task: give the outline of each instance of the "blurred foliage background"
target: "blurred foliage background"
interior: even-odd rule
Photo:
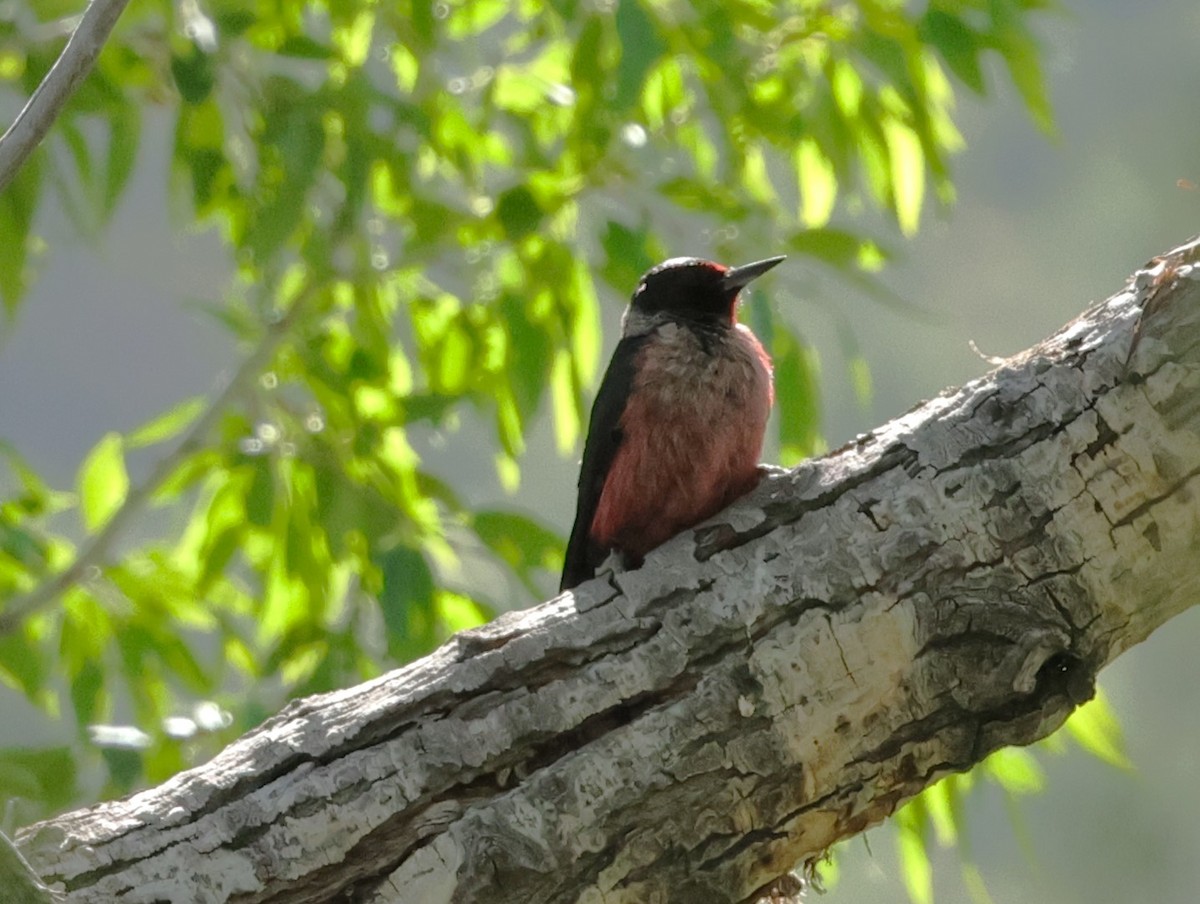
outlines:
[[[790,464],[987,367],[965,350],[964,334],[1003,354],[1036,340],[1189,230],[1144,212],[1115,163],[1080,208],[1079,231],[1115,228],[1120,257],[1075,255],[1096,274],[1085,290],[1056,259],[1025,273],[996,209],[1050,191],[1020,154],[1055,154],[1094,168],[1095,148],[1072,143],[1076,107],[1050,104],[1045,67],[1073,68],[1057,41],[1095,21],[1143,28],[1143,46],[1167,66],[1173,21],[1191,7],[1157,3],[1158,33],[1106,3],[1073,17],[1038,0],[710,2],[703,0],[445,0],[383,4],[135,0],[50,138],[0,198],[0,672],[12,727],[0,737],[0,796],[9,799],[5,830],[55,810],[139,788],[203,760],[292,697],[351,684],[423,654],[454,631],[550,594],[574,500],[574,466],[590,399],[625,300],[641,272],[663,257],[694,253],[733,263],[782,252],[791,258],[750,300],[744,315],[776,357],[779,402],[767,457]],[[953,898],[1022,902],[1054,880],[990,882],[981,843],[965,833],[967,792],[976,813],[1042,788],[1047,768],[1029,751],[1002,751],[975,774],[941,783],[893,821],[896,860],[850,845],[831,899]],[[9,122],[56,58],[82,6],[77,0],[45,0],[0,11],[0,119]],[[1124,758],[1112,714],[1102,702],[1069,723],[1103,783],[1120,783]],[[963,148],[964,117],[977,131],[962,168],[984,153],[984,203],[965,214],[979,231],[964,247],[951,156]],[[1196,217],[1186,164],[1164,174],[1152,190]],[[1117,132],[1121,82],[1082,87]],[[908,241],[943,263],[923,280],[904,270]],[[1128,224],[1149,221],[1144,238],[1130,242]],[[1093,900],[1058,888],[1046,901]],[[1032,841],[1017,862],[1039,862]]]

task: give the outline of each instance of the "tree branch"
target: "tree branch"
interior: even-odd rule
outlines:
[[[270,363],[280,343],[286,336],[316,287],[311,283],[299,293],[285,313],[267,326],[258,346],[247,356],[224,388],[199,415],[174,451],[159,460],[147,478],[129,491],[123,503],[67,567],[49,577],[28,593],[8,600],[0,612],[0,637],[15,631],[25,618],[51,604],[67,589],[83,580],[89,568],[103,566],[114,543],[128,525],[138,517],[157,489],[168,479],[183,460],[203,444],[221,416]]]
[[[296,702],[202,766],[122,801],[70,813],[23,831],[17,841],[40,874],[73,902],[446,902],[740,902],[837,841],[863,831],[944,774],[969,768],[1001,745],[1029,743],[1052,732],[1091,693],[1096,672],[1200,595],[1200,252],[1199,240],[1165,257],[1046,341],[955,392],[946,393],[831,454],[766,480],[750,497],[651,554],[641,570],[594,580],[545,604],[459,635],[429,657],[361,686]]]
[[[42,141],[70,97],[90,72],[111,31],[129,0],[91,0],[78,25],[57,60],[4,135],[0,139],[0,192],[5,189],[28,157]]]

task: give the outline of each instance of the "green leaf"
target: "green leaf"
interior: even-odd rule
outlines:
[[[575,397],[581,399],[582,386],[593,383],[598,371],[600,351],[602,343],[599,307],[591,272],[582,260],[575,259],[571,264],[569,336],[574,367]]]
[[[844,321],[839,324],[838,333],[840,350],[846,365],[848,375],[855,397],[864,410],[869,410],[873,396],[873,385],[869,363],[863,353],[853,329],[849,323]]]
[[[959,799],[958,776],[952,775],[944,778],[924,790],[920,796],[936,835],[939,844],[945,847],[953,845],[958,842],[961,832],[959,821]]]
[[[108,771],[110,788],[109,793],[116,796],[130,792],[144,776],[143,754],[140,750],[106,746],[100,750],[101,756]]]
[[[852,268],[857,266],[866,246],[878,247],[863,237],[841,229],[824,228],[806,230],[793,237],[789,243],[791,250],[808,255],[840,269]]]
[[[90,532],[94,532],[104,525],[125,500],[129,487],[129,479],[125,467],[122,438],[116,433],[109,433],[93,448],[84,461],[79,472],[78,487],[81,514],[85,526]]]
[[[924,837],[922,812],[917,805],[920,801],[911,801],[897,816],[897,848],[903,881],[911,901],[915,904],[933,904],[933,890],[932,867]],[[902,814],[909,814],[908,818],[900,818]]]
[[[0,440],[0,455],[7,464],[9,470],[18,483],[21,492],[0,508],[0,514],[5,512],[10,504],[19,509],[22,517],[37,517],[66,509],[74,505],[74,500],[69,494],[57,492],[42,478],[10,444]],[[0,524],[5,519],[0,516]]]
[[[491,28],[512,12],[512,5],[506,0],[472,0],[472,2],[454,6],[447,24],[447,32],[454,40],[462,40],[479,35]]]
[[[534,319],[532,306],[514,293],[505,293],[499,303],[503,322],[508,332],[509,347],[506,367],[514,398],[523,421],[528,421],[536,412],[545,394],[553,352],[553,347],[544,321]]]
[[[561,568],[565,547],[560,536],[528,517],[511,512],[486,510],[476,514],[472,522],[473,529],[482,542],[517,574],[534,596],[539,596],[539,591],[533,579],[536,570],[555,571]]]
[[[582,418],[572,375],[572,362],[570,356],[563,350],[554,356],[551,368],[551,394],[556,445],[561,452],[575,448],[581,432]]]
[[[193,44],[189,44],[186,52],[172,54],[170,65],[175,84],[185,102],[194,105],[200,104],[206,100],[214,87],[215,79],[211,57]]]
[[[249,527],[246,505],[250,475],[243,469],[227,473],[223,469],[217,472],[222,478],[210,499],[198,506],[180,543],[182,559],[198,571],[195,578],[198,593],[206,593],[232,558],[242,546]]]
[[[774,363],[779,423],[780,452],[782,464],[789,467],[819,451],[822,442],[820,433],[819,364],[815,349],[802,344],[782,322],[774,324],[771,352]]]
[[[1065,724],[1066,730],[1083,748],[1110,765],[1123,769],[1132,769],[1131,764],[1125,752],[1120,725],[1105,695],[1098,691],[1095,697],[1075,710]]]
[[[502,448],[509,457],[515,460],[524,450],[524,424],[515,398],[506,383],[498,383],[494,393],[496,420],[496,432]]]
[[[194,397],[178,404],[163,414],[153,419],[135,430],[126,437],[126,445],[131,448],[138,448],[162,442],[175,436],[192,423],[204,408],[206,400],[202,397]]]
[[[36,803],[40,814],[45,815],[68,806],[76,800],[79,793],[77,769],[73,751],[66,747],[37,749],[19,748],[0,749],[0,800],[22,799]]]
[[[269,530],[273,525],[276,509],[276,482],[269,456],[261,456],[250,461],[247,467],[252,478],[245,494],[245,514],[249,524]]]
[[[75,587],[64,600],[60,647],[60,662],[70,680],[69,692],[77,724],[84,726],[107,717],[111,709],[112,701],[107,685],[105,651],[113,637],[112,617],[91,595]]]
[[[23,629],[0,637],[0,679],[10,686],[18,689],[32,700],[37,698],[47,679],[47,665],[46,652],[26,623]]]
[[[100,211],[102,220],[107,221],[115,210],[121,195],[132,173],[137,159],[140,131],[140,112],[133,103],[115,103],[109,113],[109,128],[107,154],[105,164],[103,189],[100,199]]]
[[[283,639],[282,647],[287,650],[291,644],[291,636],[297,633],[315,630],[320,617],[313,604],[314,596],[320,596],[320,588],[310,588],[287,568],[286,547],[286,536],[278,536],[279,528],[287,529],[285,523],[276,528],[275,535],[270,537],[270,554],[257,564],[264,574],[264,588],[258,629],[259,639],[264,644]]]
[[[976,33],[958,17],[941,9],[929,8],[920,24],[921,36],[937,49],[953,73],[977,95],[983,96],[987,90],[979,63],[980,44]]]
[[[801,217],[807,228],[825,227],[831,216],[837,196],[838,182],[832,162],[828,159],[814,139],[807,137],[799,142],[796,153],[797,175],[801,191]]]
[[[75,165],[78,181],[81,186],[87,187],[93,182],[94,174],[94,166],[92,160],[91,150],[84,135],[74,117],[63,117],[59,123],[59,131]]]
[[[647,75],[655,63],[668,49],[659,37],[656,27],[640,0],[624,0],[616,5],[615,25],[621,49],[620,63],[617,72],[615,97],[613,102],[615,109],[622,111],[632,106],[640,96]]]
[[[291,35],[277,48],[276,53],[282,56],[304,59],[321,60],[329,60],[335,56],[334,50],[329,46],[319,42],[307,35]]]
[[[919,137],[913,129],[895,119],[889,118],[883,121],[891,165],[891,181],[896,215],[901,231],[907,236],[914,235],[919,227],[925,184],[925,160]]]
[[[342,59],[348,66],[357,67],[362,65],[369,55],[375,24],[375,10],[363,8],[357,11],[348,24],[335,27],[332,35],[334,44],[341,53]]]
[[[43,154],[35,153],[22,167],[4,191],[0,192],[0,236],[4,237],[0,244],[0,299],[9,318],[14,317],[28,284],[30,254],[34,247],[32,225],[43,183]]]
[[[243,240],[256,262],[266,263],[306,219],[304,215],[308,202],[308,193],[317,175],[324,148],[325,135],[321,122],[322,111],[319,107],[307,108],[303,104],[306,93],[301,86],[289,79],[277,77],[264,86],[268,101],[263,131],[256,138],[261,144],[260,153],[264,159],[260,163],[253,216]]]
[[[451,634],[483,624],[494,617],[494,612],[488,607],[464,595],[447,591],[438,591],[436,598],[436,609],[438,619]]]
[[[601,238],[601,245],[605,253],[605,263],[601,272],[606,282],[625,297],[632,293],[643,273],[666,256],[664,249],[647,230],[629,228],[614,220],[608,220]]]
[[[682,60],[673,56],[668,56],[659,60],[646,78],[642,94],[642,106],[646,121],[652,132],[662,130],[670,121],[673,113],[684,108],[687,98],[682,67]]]
[[[393,548],[380,556],[377,563],[382,574],[383,586],[378,598],[386,629],[389,654],[400,661],[406,661],[431,649],[437,640],[434,604],[434,579],[424,556],[414,548],[400,545]]]
[[[510,239],[519,239],[535,231],[543,219],[543,212],[532,192],[526,186],[517,186],[502,193],[497,203],[496,214],[501,225]]]
[[[1043,789],[1045,779],[1043,771],[1032,753],[1022,748],[1010,747],[996,751],[984,761],[983,767],[987,774],[998,782],[1005,791],[1016,796],[1022,796],[1039,792]]]
[[[1046,134],[1054,134],[1053,114],[1046,89],[1037,46],[1025,22],[1021,0],[989,0],[989,8],[995,24],[994,41],[1005,61],[1012,79],[1036,124]]]

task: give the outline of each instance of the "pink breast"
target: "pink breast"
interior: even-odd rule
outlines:
[[[721,358],[696,357],[694,367],[686,356],[687,349],[649,346],[644,350],[633,392],[621,421],[623,440],[610,469],[591,528],[593,539],[603,546],[619,548],[637,560],[670,537],[706,519],[752,488],[758,480],[757,466],[773,394],[770,373],[759,345],[747,331],[737,336],[736,354]]]

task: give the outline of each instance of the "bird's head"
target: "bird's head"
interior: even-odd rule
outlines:
[[[736,267],[728,267],[705,259],[685,257],[669,259],[650,269],[641,279],[631,299],[630,313],[638,317],[656,320],[666,319],[730,326],[734,322],[739,294],[746,285],[784,260],[783,255]]]

